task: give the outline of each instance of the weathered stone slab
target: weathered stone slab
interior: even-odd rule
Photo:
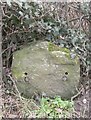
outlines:
[[[55,95],[59,95],[63,98],[69,98],[74,95],[76,91],[75,88],[78,84],[80,75],[79,72],[79,62],[77,56],[73,59],[69,56],[74,53],[70,53],[66,48],[59,48],[54,45],[52,49],[52,44],[51,44],[47,42],[38,42],[38,43],[31,45],[26,46],[22,49],[14,53],[13,68],[12,66],[13,75],[17,81],[17,85],[20,92],[24,94],[24,96],[29,97],[30,97],[35,93],[33,92],[44,93],[48,96],[54,97]],[[25,76],[24,72],[28,74]]]

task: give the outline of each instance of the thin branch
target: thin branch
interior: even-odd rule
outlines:
[[[15,81],[17,80],[13,79],[10,75],[8,75],[10,79],[13,83],[16,90],[18,94],[18,96],[22,102],[22,98],[20,93],[17,87]]]
[[[80,95],[83,89],[81,89],[77,94],[72,97],[71,96],[71,101],[72,101]]]
[[[2,15],[1,2],[0,3],[0,119],[1,119],[3,115],[2,110],[3,105],[2,96],[2,53],[1,55],[2,51]]]
[[[78,18],[74,18],[70,20],[68,21],[71,22],[81,19],[80,18],[80,17],[76,17]]]

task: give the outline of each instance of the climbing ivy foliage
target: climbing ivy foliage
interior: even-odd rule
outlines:
[[[35,40],[39,40],[44,38],[45,40],[54,41],[59,38],[60,35],[64,35],[67,34],[66,26],[65,25],[65,21],[61,19],[60,21],[56,20],[55,11],[56,13],[55,6],[56,5],[49,5],[49,8],[45,7],[47,5],[43,4],[32,3],[22,3],[22,5],[20,6],[16,3],[13,2],[12,4],[11,2],[11,6],[5,5],[8,7],[5,7],[5,16],[3,18],[4,25],[3,26],[3,35],[4,39],[9,39],[10,41],[10,37],[12,40],[17,40],[21,39],[22,41],[27,40],[27,41],[31,41],[35,39]],[[13,39],[12,38],[13,35]]]
[[[11,5],[8,5],[7,2],[3,8],[3,45],[4,49],[7,48],[7,44],[10,44],[11,42],[15,42],[17,45],[18,46],[22,44],[27,44],[28,42],[40,40],[45,40],[50,41],[60,46],[69,48],[70,49],[74,49],[80,57],[81,58],[83,59],[84,63],[86,63],[86,58],[88,49],[90,49],[87,35],[82,28],[82,27],[79,29],[73,28],[70,26],[68,26],[67,19],[66,20],[65,16],[61,15],[61,13],[59,9],[61,4],[63,4],[64,7],[65,5],[65,3],[40,3],[40,4],[33,2],[28,3],[28,2],[20,4],[13,2],[11,2]],[[85,4],[81,4],[80,7],[78,6],[78,11],[80,9],[84,16],[88,16],[89,9],[87,8],[88,4],[89,3],[83,3]],[[6,48],[5,46],[6,43]],[[86,19],[88,19],[87,17]]]

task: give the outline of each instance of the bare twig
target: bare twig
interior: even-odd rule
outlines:
[[[80,95],[83,89],[81,89],[77,94],[72,97],[71,96],[71,101],[72,101]]]
[[[1,55],[2,51],[2,11],[1,6],[2,8],[1,3],[0,1],[0,119],[1,119],[3,115],[2,110],[3,105],[2,96],[2,53]]]

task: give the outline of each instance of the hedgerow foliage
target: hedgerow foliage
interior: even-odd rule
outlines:
[[[73,11],[70,9],[70,5],[68,3],[69,13],[67,9],[67,3],[42,3],[42,2],[39,4],[34,2],[26,3],[23,2],[20,4],[13,2],[12,1],[10,6],[6,3],[3,8],[3,49],[7,49],[7,47],[9,47],[11,42],[13,42],[18,46],[22,44],[27,44],[28,42],[40,40],[45,40],[50,41],[54,43],[63,47],[66,47],[70,49],[74,49],[85,65],[89,64],[90,62],[89,57],[87,60],[88,52],[89,51],[91,51],[90,49],[91,49],[88,37],[89,33],[88,32],[89,14],[88,3],[81,4],[79,3],[75,4],[71,4],[74,9],[76,8],[77,9]],[[76,18],[72,18],[71,14],[75,16],[76,16]],[[79,24],[77,29],[76,25],[77,21]],[[87,28],[88,29],[84,30],[84,25],[86,29]],[[77,17],[78,14],[78,19]]]

